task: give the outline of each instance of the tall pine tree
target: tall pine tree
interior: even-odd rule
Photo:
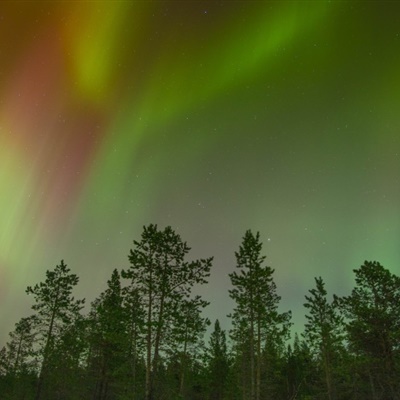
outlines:
[[[228,389],[230,370],[230,366],[226,338],[226,334],[224,330],[222,330],[218,318],[214,325],[214,329],[210,336],[207,352],[208,381],[209,399],[212,400],[225,400]]]
[[[266,257],[261,254],[262,246],[259,233],[255,235],[248,229],[238,250],[235,254],[237,262],[237,271],[229,274],[233,288],[229,292],[230,296],[236,303],[233,314],[231,315],[233,324],[232,337],[234,341],[241,341],[245,336],[249,360],[249,392],[251,400],[259,400],[261,391],[262,349],[272,337],[279,342],[281,338],[287,336],[290,323],[290,312],[278,313],[278,306],[280,299],[276,292],[276,287],[273,277],[274,269],[264,264]]]
[[[156,225],[151,224],[143,230],[141,241],[134,241],[135,248],[130,251],[129,259],[131,264],[129,269],[123,272],[123,276],[130,280],[130,287],[138,289],[145,314],[144,326],[146,333],[146,400],[153,400],[155,396],[155,381],[160,359],[160,354],[165,343],[165,331],[172,322],[174,311],[182,301],[190,295],[193,285],[206,283],[212,263],[212,258],[198,260],[190,262],[184,260],[191,249],[169,226],[160,231]]]
[[[350,295],[337,299],[346,319],[346,326],[350,350],[356,355],[359,361],[358,372],[364,377],[362,381],[369,381],[370,390],[368,396],[372,399],[398,399],[400,386],[398,382],[400,347],[400,278],[392,273],[378,262],[365,261],[361,267],[354,270],[356,285]]]
[[[92,304],[92,309],[90,314],[91,338],[91,347],[90,368],[95,377],[94,397],[99,400],[107,399],[118,395],[123,379],[122,369],[126,368],[128,337],[126,329],[126,314],[123,304],[122,292],[119,272],[115,268],[110,278],[107,282],[107,288]]]
[[[335,360],[337,360],[339,351],[342,345],[344,339],[343,330],[343,319],[339,314],[338,310],[334,303],[327,302],[327,292],[325,288],[325,284],[321,277],[315,278],[316,288],[309,290],[310,296],[305,296],[307,301],[304,305],[308,311],[306,317],[307,321],[305,325],[304,337],[313,349],[317,357],[321,361],[326,390],[326,395],[329,400],[336,399],[335,368]]]
[[[40,400],[47,373],[51,367],[50,362],[55,345],[56,338],[63,328],[72,322],[83,308],[84,300],[75,300],[72,294],[73,287],[77,285],[79,279],[76,274],[71,274],[70,270],[62,259],[60,264],[56,266],[54,270],[46,270],[46,280],[35,285],[34,287],[28,286],[26,293],[34,297],[35,303],[32,308],[36,313],[38,324],[36,324],[38,338],[40,367],[38,382],[35,400]]]
[[[199,354],[200,348],[202,351],[203,345],[203,337],[209,323],[208,319],[202,316],[202,309],[206,307],[209,303],[202,299],[200,295],[190,299],[184,299],[178,303],[173,315],[172,323],[168,330],[168,341],[171,354],[176,353],[179,358],[180,369],[179,378],[179,394],[181,398],[186,398],[186,383],[188,372],[190,368],[190,362]]]

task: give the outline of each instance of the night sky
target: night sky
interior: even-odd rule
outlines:
[[[232,311],[228,274],[235,268],[235,253],[247,229],[260,232],[268,265],[274,268],[282,312],[291,308],[296,329],[301,331],[304,320],[304,296],[314,285],[314,276],[323,276],[330,294],[347,294],[353,286],[353,270],[366,260],[376,260],[395,273],[400,274],[400,2],[310,1],[245,1],[51,1],[1,1],[0,11],[0,346],[19,318],[30,314],[31,299],[25,293],[25,287],[44,280],[46,269],[52,269],[63,259],[81,279],[75,297],[86,297],[88,304],[104,289],[113,269],[129,267],[127,255],[134,239],[140,239],[143,225],[155,222],[161,229],[170,224],[192,248],[191,258],[215,256],[209,285],[199,291],[211,302],[206,316],[220,319],[224,329],[230,328],[226,314]]]

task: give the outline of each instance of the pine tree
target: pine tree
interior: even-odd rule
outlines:
[[[209,323],[209,320],[201,315],[202,311],[209,303],[202,299],[201,296],[198,295],[190,299],[183,299],[178,303],[176,308],[173,313],[171,324],[167,329],[168,335],[169,352],[172,354],[177,354],[179,358],[180,369],[179,376],[179,397],[185,398],[186,389],[185,391],[187,373],[190,368],[190,362],[197,356],[200,349],[204,347],[202,339]]]
[[[8,367],[8,374],[16,375],[23,370],[30,369],[34,366],[34,359],[33,359],[35,336],[34,327],[37,322],[37,318],[34,316],[22,318],[18,323],[15,324],[15,330],[9,333],[10,340],[6,345],[7,349]]]
[[[56,337],[66,325],[70,324],[83,308],[84,300],[75,300],[72,294],[73,287],[77,285],[79,279],[76,274],[71,274],[63,260],[58,264],[53,271],[46,270],[46,280],[35,285],[34,287],[28,286],[26,293],[34,297],[35,303],[31,308],[37,312],[37,331],[39,348],[38,353],[41,363],[35,400],[40,400],[43,386],[50,367],[49,362],[54,348]]]
[[[310,311],[306,316],[307,321],[305,325],[304,336],[315,352],[317,357],[321,360],[326,389],[327,397],[330,400],[336,399],[336,393],[334,375],[334,369],[335,359],[344,339],[343,332],[343,319],[339,314],[337,308],[334,303],[329,303],[327,299],[327,292],[325,288],[325,284],[321,277],[315,278],[316,288],[309,290],[310,296],[305,296],[307,302],[303,305]]]
[[[364,381],[369,381],[370,391],[369,396],[373,399],[383,398],[388,399],[398,399],[399,387],[398,380],[399,364],[398,360],[400,344],[400,278],[389,271],[378,262],[365,261],[360,268],[354,270],[356,285],[350,296],[336,298],[345,317],[349,343],[349,348],[357,357],[360,364],[358,372],[364,376]]]
[[[167,227],[163,230],[159,230],[155,224],[144,228],[141,241],[134,241],[135,248],[130,251],[129,259],[131,264],[130,268],[123,272],[123,276],[131,281],[130,286],[138,290],[146,314],[144,324],[146,332],[146,400],[154,400],[154,382],[159,365],[160,353],[165,342],[165,331],[172,322],[174,311],[182,300],[190,295],[193,285],[206,283],[212,263],[212,258],[204,259],[188,262],[184,260],[190,249],[172,229],[171,227]]]
[[[291,400],[298,399],[307,399],[316,398],[316,383],[319,369],[311,350],[304,339],[300,339],[298,334],[296,333],[294,338],[293,347],[289,343],[286,355],[286,368],[284,373],[287,383],[287,393],[286,398]]]
[[[129,365],[129,372],[127,375],[128,378],[126,388],[126,392],[131,394],[130,398],[135,399],[138,397],[143,397],[142,392],[142,386],[144,375],[143,361],[145,345],[145,327],[144,323],[145,319],[145,311],[143,307],[141,296],[138,289],[130,284],[122,289],[123,297],[123,306],[125,311],[125,315],[127,336],[127,361]]]
[[[87,347],[86,338],[86,321],[83,316],[77,315],[73,321],[63,327],[61,331],[56,337],[49,361],[51,368],[47,374],[47,390],[51,398],[56,396],[61,399],[76,399],[80,398],[86,385],[84,377],[85,373],[83,365],[84,364]]]
[[[226,335],[225,331],[221,329],[219,321],[217,318],[214,325],[214,329],[210,336],[207,352],[208,375],[209,395],[209,400],[224,400],[228,388],[228,384],[230,369],[226,339]]]
[[[90,368],[95,375],[95,379],[94,398],[100,400],[115,396],[119,392],[123,379],[123,372],[126,367],[128,338],[126,327],[126,311],[123,306],[123,299],[119,272],[114,268],[110,280],[107,281],[107,288],[92,304],[92,309],[90,314],[91,328],[91,349]]]
[[[37,365],[33,356],[34,352],[35,335],[34,328],[36,321],[35,316],[22,318],[15,325],[15,329],[9,334],[10,338],[3,349],[0,359],[0,375],[3,375],[6,385],[0,392],[7,399],[6,392],[12,398],[24,398],[24,396],[30,396],[33,388],[32,384],[34,381]]]
[[[7,375],[9,367],[8,357],[7,350],[5,346],[3,346],[0,350],[0,377],[3,377]]]
[[[235,253],[238,272],[234,271],[230,276],[233,289],[229,291],[230,297],[235,301],[236,306],[231,316],[233,324],[232,339],[238,342],[243,336],[247,338],[250,368],[250,400],[259,400],[261,391],[262,344],[271,339],[278,340],[288,335],[290,312],[280,314],[277,309],[280,299],[276,292],[276,286],[273,280],[274,271],[271,267],[264,265],[265,257],[261,255],[262,246],[259,233],[255,235],[250,230],[246,232],[238,252]]]

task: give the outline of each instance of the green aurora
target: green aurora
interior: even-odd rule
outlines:
[[[209,302],[208,317],[221,319],[224,328],[230,327],[226,316],[231,310],[228,273],[235,267],[234,255],[246,230],[260,231],[268,264],[273,267],[283,310],[292,309],[295,329],[302,330],[304,296],[314,283],[313,276],[323,276],[331,293],[348,293],[353,285],[353,270],[365,260],[376,260],[395,273],[400,273],[400,3],[392,2],[320,1],[156,1],[2,2],[0,9],[0,296],[0,344],[20,317],[29,314],[30,300],[24,293],[25,288],[43,279],[45,270],[53,268],[62,258],[80,278],[77,297],[86,297],[89,304],[104,288],[113,268],[126,268],[132,241],[140,236],[144,224],[171,225],[192,248],[192,258],[215,256],[209,287],[201,290]]]

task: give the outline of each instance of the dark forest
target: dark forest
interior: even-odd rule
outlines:
[[[233,324],[229,331],[224,330],[218,320],[210,321],[202,314],[208,304],[207,299],[193,293],[198,285],[206,285],[213,263],[212,258],[187,261],[190,248],[170,226],[162,230],[155,225],[144,226],[140,240],[134,242],[129,254],[129,269],[113,270],[104,292],[100,293],[84,313],[85,300],[73,298],[73,291],[79,280],[63,261],[52,270],[48,270],[43,281],[27,288],[26,293],[32,297],[32,315],[22,317],[16,324],[0,354],[0,400],[176,400],[266,400],[323,399],[334,400],[357,399],[387,400],[400,398],[398,374],[400,367],[400,278],[375,261],[366,261],[354,271],[355,285],[348,295],[328,298],[323,277],[315,277],[315,285],[304,296],[305,327],[302,333],[291,332],[291,311],[280,312],[280,298],[274,280],[274,270],[266,265],[259,233],[246,232],[236,253],[236,266],[229,275],[232,284],[229,294],[235,305],[228,316]]]

